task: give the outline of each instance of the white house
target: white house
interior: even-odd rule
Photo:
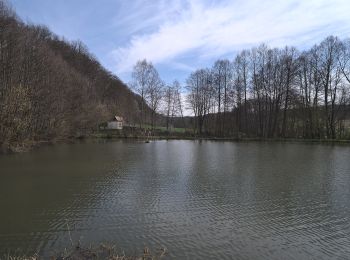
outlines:
[[[107,129],[113,129],[122,130],[123,128],[123,124],[124,122],[123,117],[117,116],[115,116],[112,121],[107,122]]]

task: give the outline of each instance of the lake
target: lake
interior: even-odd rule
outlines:
[[[79,241],[83,245],[109,243],[128,254],[142,253],[143,246],[147,246],[153,251],[161,247],[167,247],[168,258],[195,259],[340,259],[350,258],[350,146],[292,143],[185,141],[173,140],[147,143],[134,141],[104,141],[48,146],[26,153],[0,156],[0,256],[21,247],[21,252],[31,253],[38,250],[47,256],[70,245],[70,236],[75,243]]]

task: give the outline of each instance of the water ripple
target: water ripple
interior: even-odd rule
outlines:
[[[68,232],[74,240],[89,245],[107,241],[132,254],[146,245],[152,248],[167,247],[170,258],[196,259],[347,259],[350,255],[350,167],[348,160],[350,153],[350,147],[317,145],[210,142],[174,141],[160,141],[148,144],[132,142],[89,143],[65,146],[54,146],[49,149],[12,157],[0,157],[0,164],[6,172],[0,174],[0,206],[6,214],[0,214],[0,252],[5,253],[20,248],[28,252],[39,250],[48,256],[55,249],[63,248],[70,244]]]

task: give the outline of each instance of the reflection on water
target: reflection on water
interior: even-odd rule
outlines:
[[[84,245],[112,242],[129,254],[142,251],[144,244],[154,249],[162,246],[168,249],[170,258],[207,259],[320,259],[348,258],[350,254],[350,147],[308,144],[250,143],[178,141],[158,141],[150,143],[120,141],[50,146],[28,153],[0,157],[0,254],[20,248],[29,252],[39,249],[45,254],[69,245],[67,225],[72,229],[73,240],[80,240]]]

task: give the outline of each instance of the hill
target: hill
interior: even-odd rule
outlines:
[[[25,144],[73,137],[97,128],[98,124],[109,119],[116,114],[123,116],[131,123],[137,120],[141,99],[130,90],[119,78],[103,68],[97,60],[80,41],[69,42],[52,33],[47,27],[39,25],[31,25],[24,23],[6,3],[0,0],[0,139],[0,147],[10,148]]]

